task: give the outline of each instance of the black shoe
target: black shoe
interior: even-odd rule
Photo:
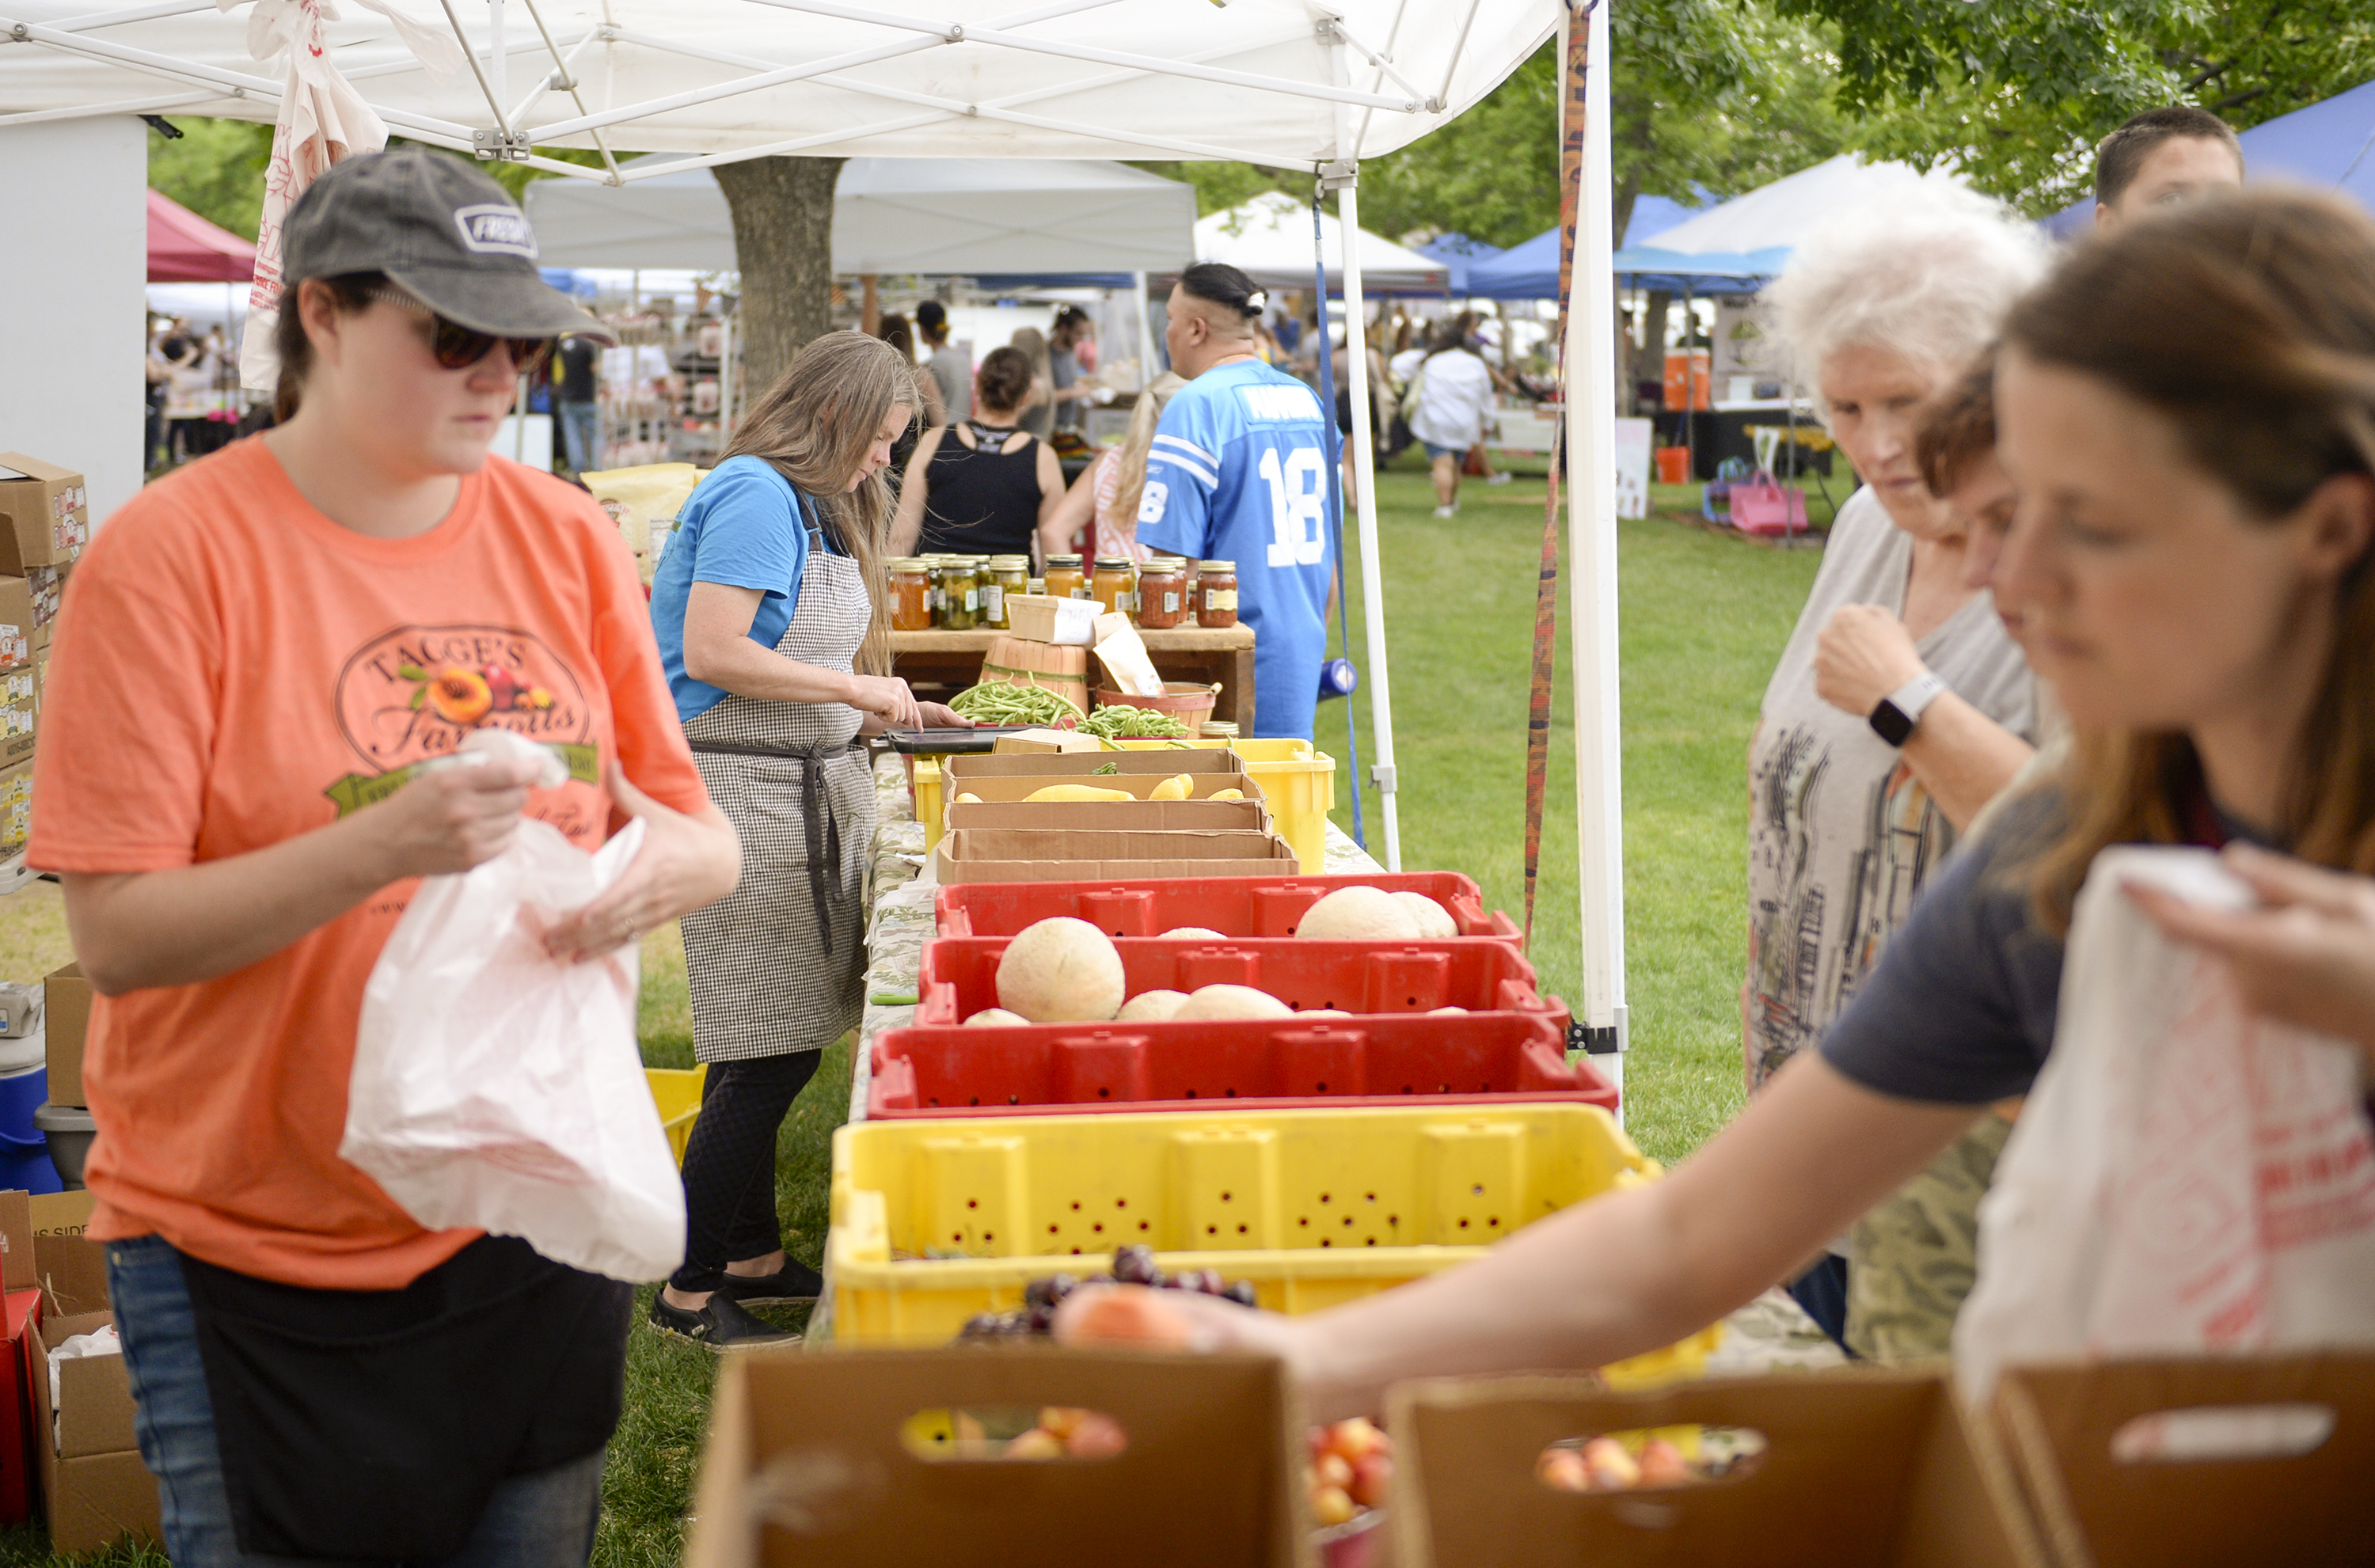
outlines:
[[[797,1260],[787,1258],[783,1267],[771,1275],[749,1277],[726,1273],[721,1292],[743,1306],[798,1303],[818,1300],[823,1287],[820,1274]]]
[[[655,1294],[649,1322],[662,1332],[719,1349],[786,1343],[798,1339],[798,1335],[774,1327],[748,1313],[730,1297],[721,1291],[713,1293],[708,1303],[696,1312],[672,1306],[662,1294]]]

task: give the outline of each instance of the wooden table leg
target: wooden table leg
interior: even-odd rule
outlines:
[[[1228,678],[1235,699],[1233,707],[1233,719],[1238,725],[1240,737],[1250,737],[1254,732],[1256,701],[1255,661],[1254,649],[1248,647],[1235,652],[1227,657],[1232,667]]]

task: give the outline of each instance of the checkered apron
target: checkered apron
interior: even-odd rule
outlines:
[[[707,1064],[821,1049],[857,1025],[863,1007],[863,874],[876,823],[875,796],[864,747],[857,738],[863,716],[852,706],[749,699],[730,694],[684,726],[709,793],[738,833],[743,859],[741,880],[731,897],[682,919],[697,1059]],[[829,551],[812,525],[794,615],[775,651],[788,659],[848,673],[870,622],[871,604],[857,562]]]

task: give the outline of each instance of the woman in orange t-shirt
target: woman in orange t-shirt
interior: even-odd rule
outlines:
[[[602,1451],[618,1415],[632,1288],[541,1259],[517,1239],[423,1228],[338,1153],[364,984],[420,877],[461,872],[500,853],[529,815],[591,850],[632,817],[646,823],[646,844],[618,884],[547,937],[558,963],[600,956],[731,890],[739,854],[680,737],[627,546],[584,493],[487,453],[517,386],[563,331],[600,331],[537,276],[533,235],[501,187],[464,161],[411,149],[348,159],[313,183],[286,225],[280,426],[156,483],[112,517],[76,572],[57,640],[37,779],[46,803],[29,859],[61,875],[76,949],[97,991],[85,1076],[99,1135],[87,1167],[148,1465],[160,1479],[167,1547],[179,1568],[299,1557],[582,1565],[598,1516]],[[534,790],[517,765],[431,766],[489,725],[526,736],[569,764],[567,784]]]

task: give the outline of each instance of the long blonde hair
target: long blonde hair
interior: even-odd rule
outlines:
[[[2292,514],[2333,476],[2375,473],[2375,220],[2334,198],[2283,192],[2211,197],[2088,242],[2056,276],[2021,302],[2008,321],[2004,340],[2024,357],[2095,378],[2168,419],[2187,461],[2233,493],[2249,517],[2274,525]],[[2334,634],[2310,714],[2293,743],[2279,831],[2294,855],[2330,867],[2375,872],[2375,564],[2364,557],[2335,584]],[[2185,843],[2184,802],[2201,797],[2201,761],[2184,733],[2079,727],[2061,782],[2065,818],[2028,857],[2038,911],[2048,930],[2065,933],[2077,889],[2099,850],[2121,842]]]
[[[892,666],[887,582],[883,560],[894,502],[887,479],[879,471],[852,490],[846,488],[892,407],[907,407],[911,423],[919,400],[914,362],[891,344],[855,330],[824,334],[798,350],[791,363],[750,408],[719,459],[749,454],[765,462],[814,501],[835,545],[858,566],[871,606],[868,629],[856,662],[858,674],[888,675]]]
[[[1119,449],[1117,476],[1114,497],[1110,506],[1101,510],[1097,520],[1100,528],[1133,536],[1144,485],[1146,466],[1161,415],[1171,397],[1188,383],[1174,372],[1164,371],[1140,395],[1132,410],[1128,434]]]

